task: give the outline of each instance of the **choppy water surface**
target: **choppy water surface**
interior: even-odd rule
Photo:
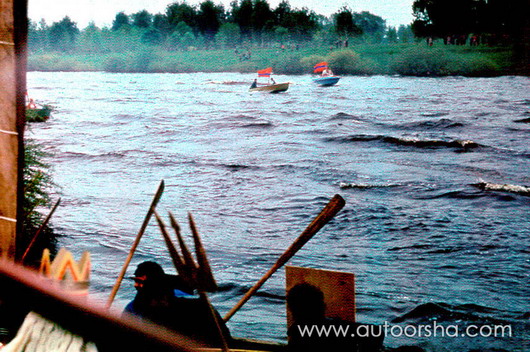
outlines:
[[[29,95],[56,108],[50,122],[32,125],[30,135],[45,144],[53,154],[54,178],[63,201],[53,220],[60,244],[79,253],[89,249],[93,260],[92,291],[102,299],[106,299],[161,178],[167,186],[158,210],[162,215],[171,210],[187,230],[186,212],[193,212],[221,288],[211,299],[223,315],[266,271],[334,194],[340,193],[347,202],[345,209],[297,254],[290,264],[356,273],[358,320],[366,323],[429,324],[435,320],[444,325],[511,324],[513,338],[385,338],[386,346],[419,345],[431,351],[506,350],[529,350],[530,246],[529,210],[530,162],[530,79],[521,77],[457,78],[344,77],[336,87],[320,88],[312,85],[309,76],[276,77],[296,83],[285,94],[248,94],[252,75],[230,74],[158,74],[38,73],[28,73]],[[280,271],[228,323],[234,335],[279,341],[285,341],[284,272]],[[130,268],[131,273],[138,262],[151,258],[171,267],[160,233],[152,221]],[[134,296],[132,285],[125,281],[115,303],[118,308]]]

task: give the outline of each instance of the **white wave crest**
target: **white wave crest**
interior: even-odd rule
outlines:
[[[479,182],[476,186],[481,189],[491,191],[497,191],[515,193],[519,194],[530,195],[530,187],[523,186],[511,184],[499,184],[487,182]]]

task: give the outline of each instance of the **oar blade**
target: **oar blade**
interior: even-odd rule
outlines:
[[[173,228],[183,255],[184,263],[191,269],[195,269],[197,266],[194,260],[191,252],[185,242],[181,233],[180,228],[180,227],[171,212],[169,212],[170,221],[171,225]]]
[[[167,231],[165,224],[157,212],[155,211],[154,213],[158,224],[171,257],[175,268],[184,281],[188,282],[189,278],[186,274],[186,270],[185,265],[181,257],[171,239]]]
[[[284,253],[280,256],[276,262],[268,271],[240,300],[224,317],[225,322],[229,320],[272,275],[291,258],[295,255],[298,250],[302,248],[304,244],[308,241],[326,224],[345,206],[345,200],[340,195],[336,194],[328,203],[317,216],[298,237]]]
[[[198,268],[199,280],[202,285],[202,290],[211,292],[216,291],[218,287],[216,282],[204,248],[194,220],[192,214],[188,213],[189,224],[193,237],[194,241],[197,260],[199,264]]]

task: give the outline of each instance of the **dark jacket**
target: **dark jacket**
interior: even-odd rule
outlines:
[[[191,297],[172,297],[169,301],[158,304],[147,304],[136,299],[129,303],[125,308],[124,312],[132,314],[166,327],[176,332],[189,337],[208,346],[220,347],[221,343],[217,326],[208,303],[199,298]],[[230,333],[219,313],[214,309],[213,311],[221,327],[224,337],[230,342]]]

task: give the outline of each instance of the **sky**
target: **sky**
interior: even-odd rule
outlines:
[[[28,15],[30,19],[37,22],[44,18],[48,24],[59,21],[67,15],[73,21],[77,23],[78,28],[84,29],[92,20],[98,27],[111,26],[116,14],[123,11],[127,14],[136,13],[144,9],[153,14],[164,13],[168,4],[183,1],[171,0],[28,0]],[[306,7],[320,14],[328,16],[338,11],[338,9],[345,5],[355,12],[367,11],[386,20],[388,26],[398,26],[402,24],[410,24],[412,20],[412,0],[287,0],[293,9]],[[213,0],[217,4],[222,4],[229,9],[231,0]],[[268,0],[269,4],[273,10],[281,0]],[[191,5],[200,3],[204,0],[184,0]]]

